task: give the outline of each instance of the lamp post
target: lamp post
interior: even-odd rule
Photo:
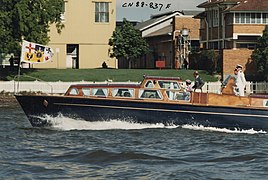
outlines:
[[[175,39],[176,38],[175,33],[178,32],[180,33],[178,37],[177,38],[177,43],[179,55],[179,67],[177,67],[178,65],[176,58],[175,60],[176,66],[174,67],[179,68],[183,68],[183,65],[185,65],[186,70],[188,67],[189,61],[188,63],[189,58],[190,42],[189,29],[184,28],[180,30],[175,30],[173,33],[173,38],[174,42],[176,42]]]

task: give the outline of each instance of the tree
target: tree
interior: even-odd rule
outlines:
[[[256,48],[253,52],[251,56],[251,57],[256,63],[258,72],[259,72],[261,76],[268,80],[268,26],[266,26],[263,32],[263,36],[258,39],[257,47]]]
[[[63,24],[61,22],[61,14],[63,10],[64,0],[37,0],[39,1],[31,0],[0,0],[0,54],[15,53],[17,56],[20,52],[20,45],[23,36],[26,40],[34,42],[44,44],[48,44],[49,40],[48,34],[50,25],[55,23],[59,33],[62,28],[63,28]]]
[[[202,58],[206,60],[206,64],[208,64],[207,67],[208,67],[207,71],[211,74],[215,73],[220,72],[221,65],[220,67],[219,63],[218,54],[215,50],[203,50],[201,53],[201,58]]]
[[[147,42],[143,39],[140,31],[134,28],[134,26],[124,18],[123,21],[122,26],[116,28],[116,29],[113,33],[112,37],[109,40],[109,45],[112,46],[112,49],[109,56],[119,58],[124,58],[128,61],[129,65],[129,68],[131,68],[132,61],[135,59],[148,52],[148,46]]]

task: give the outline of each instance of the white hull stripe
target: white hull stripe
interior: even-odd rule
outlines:
[[[185,113],[203,114],[215,115],[232,116],[249,117],[257,117],[268,118],[268,115],[263,115],[245,114],[240,114],[230,113],[212,112],[208,112],[194,111],[188,110],[190,111],[184,110],[173,110],[163,109],[145,108],[127,107],[114,106],[96,105],[79,104],[61,103],[54,103],[55,105],[68,106],[72,106],[89,107],[103,108],[118,109],[127,109],[134,110],[151,111],[157,111],[168,112]]]

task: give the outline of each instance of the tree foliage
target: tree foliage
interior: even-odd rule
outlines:
[[[23,36],[25,40],[43,44],[48,44],[49,40],[48,34],[50,25],[55,22],[57,28],[59,32],[63,25],[61,22],[61,15],[63,8],[64,4],[64,0],[0,0],[0,54],[12,53],[19,54],[20,50],[20,44]]]
[[[206,64],[209,64],[207,65],[208,69],[207,68],[208,73],[212,74],[215,73],[219,73],[221,69],[220,63],[219,60],[219,54],[214,50],[203,50],[201,53],[201,58],[204,59],[205,59]]]
[[[148,46],[147,42],[143,39],[140,31],[134,28],[134,26],[129,22],[125,19],[123,19],[123,21],[122,26],[116,28],[116,29],[113,33],[112,37],[109,40],[109,44],[112,48],[110,55],[112,57],[121,58],[125,58],[129,63],[129,68],[131,68],[131,63],[134,59],[139,57],[147,52],[148,52]]]
[[[268,79],[268,26],[266,26],[264,31],[263,32],[263,36],[259,38],[256,49],[253,52],[251,56],[252,59],[256,62],[258,71],[264,78]]]

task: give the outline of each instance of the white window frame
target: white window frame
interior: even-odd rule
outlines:
[[[109,12],[110,6],[110,2],[94,2],[95,4],[95,23],[109,23],[110,21]]]
[[[241,13],[239,12],[235,12],[234,15],[234,19],[233,17],[234,24],[268,24],[268,13],[252,12],[253,13],[245,12]]]

